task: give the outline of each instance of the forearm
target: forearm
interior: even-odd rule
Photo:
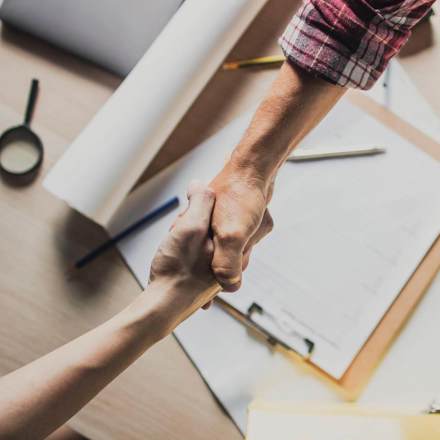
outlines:
[[[344,93],[345,89],[331,84],[321,79],[316,78],[287,62],[282,67],[268,94],[258,108],[248,129],[231,157],[231,165],[239,171],[260,177],[266,182],[270,182],[291,151],[300,141],[327,113]]]
[[[105,323],[84,335],[20,369],[0,379],[0,438],[44,438],[51,432],[63,424],[152,345],[169,333],[177,322],[160,303],[154,291],[146,291],[141,295],[126,309]]]

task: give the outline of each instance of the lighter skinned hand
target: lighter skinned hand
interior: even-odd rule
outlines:
[[[180,322],[201,307],[207,305],[220,290],[212,271],[211,266],[213,254],[213,242],[209,235],[211,216],[215,201],[215,196],[212,190],[200,183],[193,181],[188,191],[188,207],[176,220],[168,235],[161,245],[153,260],[150,273],[150,284],[164,286],[161,302],[168,307],[177,315]]]

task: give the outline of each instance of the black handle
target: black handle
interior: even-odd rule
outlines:
[[[28,99],[24,122],[25,125],[28,126],[30,125],[35,105],[38,93],[38,90],[39,82],[37,79],[33,79],[32,81]]]

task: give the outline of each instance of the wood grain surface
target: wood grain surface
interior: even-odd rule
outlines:
[[[74,279],[67,280],[66,270],[76,258],[105,238],[104,231],[70,209],[43,189],[41,183],[45,174],[119,84],[120,79],[92,65],[31,37],[11,29],[0,28],[0,132],[22,120],[30,79],[35,76],[40,79],[41,91],[35,114],[33,126],[44,142],[46,154],[42,171],[34,183],[25,187],[14,187],[0,180],[0,374],[4,374],[36,358],[92,328],[124,307],[139,291],[139,287],[116,252],[112,251],[96,261]],[[152,349],[116,380],[71,421],[71,426],[91,439],[155,439],[166,440],[189,439],[240,439],[239,432],[217,403],[199,375],[174,338],[169,337]],[[144,176],[149,177],[210,135],[263,96],[276,72],[270,68],[230,72],[218,72],[186,115]],[[276,40],[297,6],[297,1],[271,0],[266,6],[234,49],[231,58],[237,58],[279,53]],[[440,90],[435,80],[440,77],[439,19],[436,15],[432,31],[433,46],[416,55],[407,56],[403,62],[423,93],[440,115]]]

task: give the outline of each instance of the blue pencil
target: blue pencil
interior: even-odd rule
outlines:
[[[144,216],[117,234],[112,238],[100,245],[80,259],[74,264],[74,269],[80,269],[92,261],[117,243],[125,238],[135,231],[162,216],[179,205],[179,201],[178,197],[174,197],[169,200]]]

